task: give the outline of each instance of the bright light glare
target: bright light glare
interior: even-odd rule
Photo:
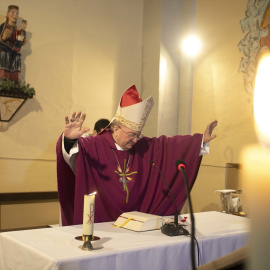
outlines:
[[[160,63],[160,79],[161,83],[164,83],[165,82],[167,67],[167,62],[165,58],[161,56]]]
[[[201,41],[195,36],[188,36],[183,42],[182,47],[186,55],[193,57],[197,55],[199,52],[201,48]]]
[[[270,123],[269,119],[270,115],[270,78],[269,74],[270,66],[270,56],[268,55],[261,59],[261,61],[258,68],[257,73],[255,84],[254,95],[254,115],[256,123],[256,127],[258,132],[258,137],[261,143],[264,145],[270,146]]]

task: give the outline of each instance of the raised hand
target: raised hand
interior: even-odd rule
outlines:
[[[204,133],[203,142],[204,143],[210,142],[212,140],[216,138],[216,136],[214,133],[212,136],[212,132],[217,125],[218,121],[216,120],[214,120],[208,124],[206,129]]]
[[[86,132],[90,130],[90,129],[86,127],[82,127],[82,123],[83,124],[86,117],[86,114],[84,113],[82,114],[80,110],[76,115],[76,112],[73,112],[71,117],[69,121],[69,119],[68,116],[65,116],[65,121],[64,136],[69,139],[77,139]]]

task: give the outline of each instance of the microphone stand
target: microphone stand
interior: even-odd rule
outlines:
[[[161,227],[161,232],[166,235],[171,236],[185,235],[189,235],[189,232],[185,229],[179,224],[178,223],[178,213],[176,203],[170,189],[167,184],[167,183],[163,174],[156,164],[151,160],[150,159],[150,164],[151,164],[158,170],[162,177],[162,179],[166,186],[168,190],[168,192],[174,204],[175,209],[174,216],[174,222],[166,223]],[[178,173],[175,176],[175,180]]]

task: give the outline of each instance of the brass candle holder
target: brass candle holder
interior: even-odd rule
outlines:
[[[88,251],[93,250],[93,247],[91,242],[93,238],[93,236],[91,235],[83,235],[82,238],[84,242],[83,247],[82,245],[82,250]]]
[[[94,249],[92,245],[92,241],[100,240],[100,237],[89,235],[82,235],[84,236],[79,236],[75,237],[75,239],[80,241],[84,241],[84,243],[80,248],[85,251],[90,251]]]

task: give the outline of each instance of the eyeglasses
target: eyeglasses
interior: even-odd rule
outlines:
[[[134,140],[136,137],[137,141],[143,138],[143,133],[138,134],[140,135],[132,134],[128,133],[119,126],[118,126],[123,132],[124,130],[124,132],[128,137],[129,139]]]

